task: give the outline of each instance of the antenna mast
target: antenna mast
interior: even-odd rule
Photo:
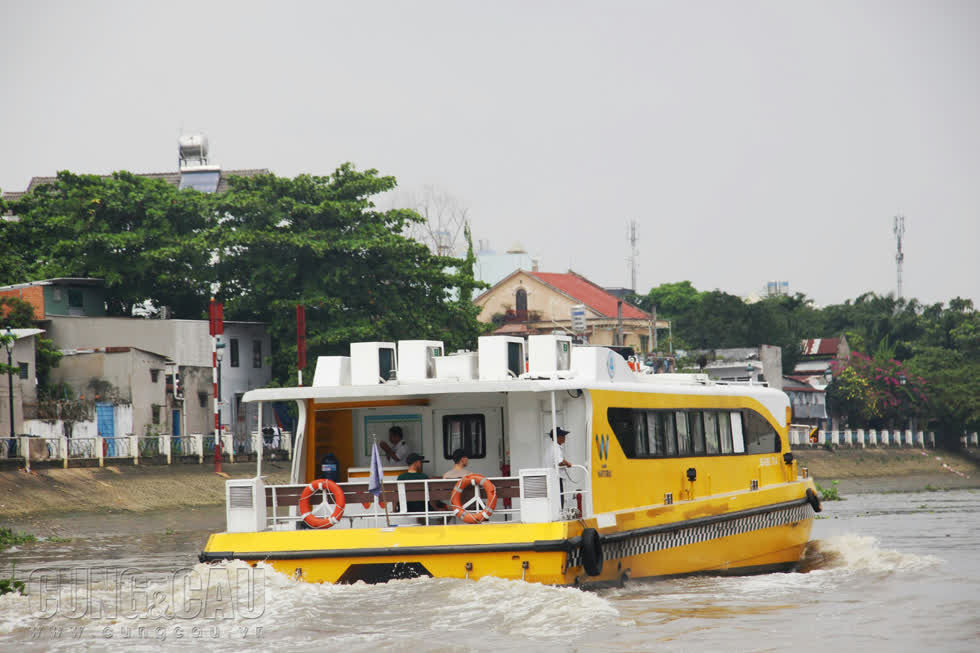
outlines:
[[[904,255],[902,247],[902,243],[905,230],[905,217],[901,215],[894,216],[893,228],[893,232],[896,238],[897,250],[896,256],[897,286],[897,294],[896,299],[902,299],[902,294],[903,279],[902,275],[903,271]]]
[[[637,221],[634,219],[629,221],[628,232],[628,238],[630,246],[630,254],[628,258],[631,276],[631,284],[630,288],[635,294],[637,286],[637,273],[639,254],[637,246],[638,239],[637,228]]]

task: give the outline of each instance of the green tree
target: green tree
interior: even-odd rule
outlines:
[[[433,255],[425,245],[402,235],[407,225],[422,220],[416,212],[403,209],[377,210],[372,198],[396,187],[395,179],[372,170],[359,171],[347,163],[328,176],[301,175],[292,180],[271,175],[233,179],[228,193],[213,200],[220,220],[199,236],[201,246],[210,245],[218,251],[215,273],[219,297],[225,301],[228,317],[268,321],[274,342],[279,344],[272,357],[274,376],[285,383],[296,369],[294,306],[301,303],[307,307],[307,355],[347,354],[348,342],[437,337],[451,346],[474,346],[476,336],[484,330],[469,299],[474,285],[471,250],[465,260]]]
[[[103,278],[106,284],[107,312],[111,315],[131,315],[133,307],[149,300],[158,306],[169,305],[176,316],[196,318],[203,315],[209,294],[210,248],[197,237],[214,222],[207,195],[191,190],[180,191],[163,180],[142,177],[126,172],[118,172],[106,177],[60,172],[54,182],[37,187],[13,204],[20,220],[4,227],[20,258],[11,257],[3,270],[4,274],[18,276],[8,281],[66,276]]]

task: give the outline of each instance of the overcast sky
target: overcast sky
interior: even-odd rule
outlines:
[[[67,169],[85,173],[175,171],[177,134],[202,129],[212,142],[212,159],[226,168],[266,167],[283,176],[329,173],[344,161],[396,176],[407,194],[431,185],[467,206],[475,234],[500,252],[519,240],[547,271],[575,270],[604,285],[628,286],[626,227],[629,218],[639,221],[639,289],[688,278],[698,287],[745,295],[762,290],[767,280],[784,280],[822,305],[895,288],[893,215],[906,215],[905,296],[932,302],[963,296],[980,301],[980,1],[852,2],[306,2],[0,2],[0,189],[23,190],[31,177]]]

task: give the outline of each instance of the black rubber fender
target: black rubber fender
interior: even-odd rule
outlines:
[[[593,528],[587,528],[582,532],[581,539],[581,556],[585,572],[590,576],[597,576],[601,574],[603,566],[603,554],[601,540],[597,530]]]
[[[822,507],[821,502],[819,498],[816,493],[811,489],[806,489],[806,501],[810,504],[814,511],[818,513],[822,511]]]

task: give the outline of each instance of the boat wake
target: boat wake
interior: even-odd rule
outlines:
[[[29,584],[27,596],[11,594],[0,597],[0,649],[13,642],[40,641],[52,649],[82,646],[104,648],[123,639],[130,650],[155,650],[205,641],[210,649],[239,650],[242,644],[262,642],[289,647],[328,636],[332,644],[350,650],[460,648],[480,648],[513,645],[515,636],[535,643],[535,648],[550,648],[552,639],[587,636],[603,624],[612,628],[625,625],[617,609],[607,599],[592,592],[491,578],[476,581],[426,578],[395,580],[383,584],[321,585],[294,579],[261,564],[254,569],[238,560],[209,565],[197,564],[175,577],[160,575],[143,586],[99,578],[82,588],[74,578],[68,586]]]
[[[930,555],[922,555],[881,548],[876,538],[870,536],[854,535],[848,534],[808,542],[800,571],[805,573],[820,570],[844,570],[878,574],[886,574],[896,572],[919,571],[934,567],[942,563],[943,559]]]

